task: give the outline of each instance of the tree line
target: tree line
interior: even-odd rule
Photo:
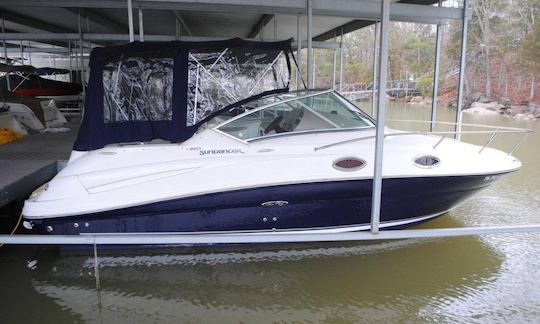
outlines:
[[[465,82],[464,86],[466,94],[480,92],[488,98],[496,99],[507,97],[515,104],[530,101],[540,101],[539,85],[540,69],[540,0],[471,0],[467,49]],[[413,79],[425,95],[432,95],[436,27],[432,25],[392,22],[390,26],[388,73],[388,80],[398,80]],[[343,83],[370,83],[372,79],[374,25],[344,35],[344,68]],[[439,80],[440,80],[440,95],[454,97],[457,87],[457,74],[459,70],[459,58],[461,42],[461,21],[451,21],[443,26]],[[314,54],[316,66],[316,87],[330,87],[332,80],[333,50],[316,49]],[[340,56],[338,52],[336,59],[338,66]]]

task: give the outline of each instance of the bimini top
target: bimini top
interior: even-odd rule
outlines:
[[[235,38],[230,40],[206,42],[136,42],[125,45],[93,49],[90,59],[90,74],[83,119],[74,150],[83,151],[98,149],[113,143],[140,142],[160,139],[175,142],[181,142],[191,137],[201,125],[224,111],[254,99],[273,93],[289,92],[291,40],[276,42],[256,42]]]

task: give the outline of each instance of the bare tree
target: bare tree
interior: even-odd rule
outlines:
[[[481,36],[480,44],[483,45],[484,61],[486,77],[485,84],[485,93],[487,97],[491,97],[491,61],[490,63],[491,55],[491,18],[499,4],[499,0],[476,0],[471,2],[474,13],[477,18],[479,28],[480,30]]]

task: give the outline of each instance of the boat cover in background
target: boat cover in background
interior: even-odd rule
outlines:
[[[61,69],[48,67],[45,67],[41,68],[36,68],[34,72],[35,74],[40,75],[56,75],[69,74],[70,72],[70,70],[66,69]]]
[[[82,91],[82,84],[59,81],[43,78],[35,74],[22,74],[8,74],[0,77],[0,92],[9,92],[6,78],[9,77],[10,91],[17,94],[32,96],[51,96],[74,95],[79,95]]]
[[[136,42],[125,45],[93,49],[90,61],[90,76],[85,105],[84,116],[74,150],[85,151],[101,148],[108,144],[147,141],[158,138],[174,142],[180,142],[190,138],[202,124],[226,110],[246,102],[269,94],[289,91],[291,40],[276,42],[257,42],[235,39],[207,42]]]

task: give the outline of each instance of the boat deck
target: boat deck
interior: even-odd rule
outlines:
[[[0,146],[0,208],[18,199],[24,198],[35,189],[56,175],[57,171],[57,161],[66,160],[68,159],[73,146],[78,130],[79,124],[70,125],[71,130],[66,132],[56,133],[44,133],[26,136],[20,140],[5,144]]]

